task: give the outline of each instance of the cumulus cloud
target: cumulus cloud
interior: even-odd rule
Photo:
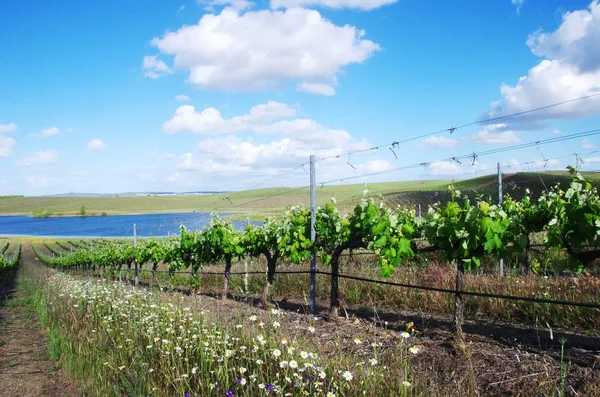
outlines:
[[[173,72],[162,60],[158,59],[158,54],[153,56],[145,56],[143,60],[142,71],[143,69],[144,76],[154,79],[156,79],[165,75],[170,74]]]
[[[283,8],[306,7],[324,7],[336,9],[349,8],[367,11],[382,7],[383,6],[393,4],[397,2],[397,0],[271,0],[270,5],[272,9]]]
[[[178,30],[153,39],[152,44],[158,48],[162,54],[174,56],[174,68],[189,71],[188,81],[201,88],[216,89],[231,91],[273,88],[290,81],[300,83],[299,88],[331,94],[338,74],[349,64],[360,63],[371,57],[380,48],[377,44],[364,38],[365,31],[349,25],[339,26],[322,17],[319,11],[295,8],[282,11],[262,10],[242,13],[228,6],[219,14],[205,14],[197,24],[182,27]],[[154,57],[146,57],[144,63],[157,75],[169,73],[170,69]]]
[[[502,84],[500,88],[502,99],[491,104],[491,109],[479,119],[481,120],[503,116],[573,99],[600,93],[600,7],[598,0],[594,0],[587,9],[565,13],[558,29],[550,33],[538,31],[529,36],[527,44],[535,55],[546,58],[530,69],[526,75],[521,77],[515,85]],[[600,114],[600,96],[586,99],[511,118],[512,129],[536,126],[540,121],[548,119],[573,119],[589,117]]]
[[[431,136],[422,139],[415,145],[420,146],[431,147],[431,146],[443,148],[453,148],[457,146],[459,142],[455,139],[449,138],[442,136]]]
[[[504,144],[517,143],[521,141],[514,131],[505,129],[507,128],[506,124],[494,124],[486,126],[481,130],[475,133],[472,138],[476,142],[482,144]]]
[[[3,158],[11,156],[12,152],[12,148],[16,145],[16,140],[13,138],[2,135],[0,135],[0,158]]]
[[[180,94],[175,96],[175,100],[182,101],[186,101],[190,99],[187,95]]]
[[[52,127],[45,129],[38,133],[34,133],[30,134],[30,136],[39,137],[51,137],[60,135],[61,133],[60,129],[56,127]]]
[[[29,167],[34,166],[54,164],[58,163],[60,157],[60,153],[56,150],[52,149],[47,150],[30,152],[24,157],[16,161],[16,164],[21,167]]]
[[[93,150],[100,150],[106,148],[106,144],[101,140],[96,138],[91,140],[90,140],[87,145],[88,149]]]
[[[285,104],[273,101],[270,101],[264,104],[257,105],[251,108],[249,113],[241,116],[236,116],[229,119],[224,119],[219,110],[212,107],[207,108],[199,112],[197,112],[194,106],[188,105],[180,106],[176,111],[174,117],[163,124],[163,129],[169,133],[188,132],[192,132],[200,134],[224,134],[242,131],[252,131],[262,126],[271,121],[295,115],[296,110]]]
[[[10,123],[6,124],[0,124],[0,133],[8,133],[13,131],[16,130],[17,126],[15,123]]]

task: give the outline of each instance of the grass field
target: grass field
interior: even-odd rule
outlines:
[[[309,187],[302,188],[268,188],[202,196],[125,196],[95,197],[51,197],[47,196],[29,197],[16,196],[0,197],[0,214],[17,214],[32,215],[42,211],[51,216],[76,216],[80,214],[80,207],[85,206],[87,215],[175,212],[209,212],[214,211],[239,213],[232,218],[245,219],[248,213],[253,220],[262,220],[264,216],[280,213],[287,207],[298,204],[309,205]],[[383,195],[389,203],[406,207],[417,208],[420,203],[424,212],[431,203],[448,200],[447,186],[452,183],[458,189],[470,196],[480,195],[497,197],[497,175],[488,175],[471,179],[455,181],[451,180],[430,180],[406,181],[365,184],[352,184],[317,187],[317,202],[321,204],[335,197],[341,210],[346,207],[348,211],[363,197],[363,190],[368,187],[370,196]],[[568,173],[560,171],[539,173],[514,173],[504,175],[504,193],[519,199],[524,193],[526,188],[530,189],[534,197],[558,183],[565,187],[570,179]],[[586,177],[600,187],[600,173],[587,173]]]
[[[309,203],[309,187],[303,188],[270,188],[203,196],[155,196],[91,197],[0,197],[0,214],[20,214],[31,215],[35,212],[43,209],[55,216],[72,216],[79,215],[81,206],[85,206],[88,215],[119,214],[173,212],[189,212],[193,211],[208,212],[216,210],[221,211],[251,212],[253,218],[261,218],[265,215],[275,214],[292,205]],[[362,198],[364,189],[369,188],[371,195],[382,195],[410,191],[433,191],[443,189],[452,181],[444,180],[430,180],[426,181],[411,181],[365,184],[326,186],[317,188],[317,201],[323,203],[335,196],[341,206],[351,206]]]

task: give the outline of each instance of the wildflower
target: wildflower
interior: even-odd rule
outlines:
[[[354,340],[355,344],[358,345],[362,344],[362,342],[357,336]]]
[[[410,353],[415,354],[415,355],[419,352],[419,348],[415,346],[414,346],[409,349]]]
[[[272,310],[271,308],[271,313],[274,315],[280,315],[281,313],[282,312],[278,309],[273,308]]]
[[[263,360],[259,359],[257,359],[256,362],[257,365],[261,365],[265,362]]]
[[[259,335],[255,338],[262,344],[266,343],[265,342],[264,338],[262,334]]]
[[[328,392],[327,395],[327,397],[336,397],[336,395],[332,392]]]
[[[377,359],[373,358],[372,357],[369,361],[371,366],[373,366],[377,365],[378,361]]]
[[[244,374],[247,370],[245,367],[240,367],[239,369],[240,373]]]
[[[309,355],[308,354],[307,352],[303,351],[302,352],[301,350],[300,355],[302,359],[307,359]]]
[[[260,328],[264,327],[264,322],[261,321],[258,325],[260,326],[258,327],[262,327]]]
[[[408,387],[412,386],[411,385],[411,383],[407,381],[404,381],[402,382],[403,386]]]
[[[272,327],[276,329],[278,329],[279,328],[281,324],[278,322],[273,322]]]
[[[149,368],[147,371],[150,373],[154,372],[154,369],[153,368]]]
[[[273,352],[273,356],[275,357],[279,357],[281,355],[281,351],[278,349],[274,349]]]
[[[245,386],[247,384],[247,380],[245,378],[241,378],[238,380],[238,384],[242,385],[240,386]]]
[[[288,366],[288,362],[286,361],[281,361],[279,365],[281,369],[282,368],[283,369],[287,367]]]
[[[267,384],[266,386],[266,390],[269,391],[273,391],[273,385],[271,384]]]
[[[233,397],[234,395],[234,393],[230,388],[227,392],[227,397]]]
[[[261,388],[261,390],[265,389],[266,385],[264,383],[260,383],[258,386],[260,390]]]
[[[353,376],[351,372],[349,371],[345,371],[342,375],[342,376],[345,380],[349,382],[350,381],[353,379]]]
[[[311,325],[308,327],[308,331],[312,333],[314,333],[316,329],[315,328],[315,327]]]
[[[327,375],[326,374],[325,372],[321,370],[319,373],[319,377],[322,379],[325,379]]]
[[[147,344],[146,349],[150,349],[154,346],[151,345],[148,345]]]
[[[399,335],[403,338],[406,339],[410,337],[410,334],[407,332],[403,332]]]
[[[197,373],[198,369],[198,367],[194,367],[193,369],[192,367],[191,373],[195,375]]]
[[[123,370],[125,367],[125,365],[121,366],[118,367],[119,371]]]
[[[281,342],[279,342],[283,345],[286,345],[288,342],[286,338],[282,338]]]

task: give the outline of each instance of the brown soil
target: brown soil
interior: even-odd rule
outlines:
[[[49,396],[79,396],[83,394],[78,387],[71,382],[57,364],[49,358],[45,336],[38,320],[37,315],[31,304],[31,297],[25,296],[18,279],[22,276],[22,268],[6,275],[5,281],[0,284],[0,397]],[[18,269],[23,267],[23,261],[33,261],[33,254],[30,247],[24,247],[21,260]]]

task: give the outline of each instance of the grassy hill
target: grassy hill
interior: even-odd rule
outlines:
[[[10,196],[0,197],[0,214],[43,214],[51,216],[79,216],[81,206],[85,206],[88,215],[172,212],[207,212],[214,211],[239,213],[233,217],[244,218],[250,213],[252,219],[261,220],[266,215],[279,214],[287,207],[299,204],[309,205],[309,187],[300,188],[268,188],[201,196],[180,195],[168,196],[133,196],[69,197],[47,196],[36,197]],[[424,212],[430,204],[450,199],[447,188],[452,182],[456,188],[471,197],[481,195],[497,199],[497,175],[488,175],[472,179],[456,181],[448,180],[427,180],[361,184],[354,184],[317,187],[317,203],[322,204],[335,197],[341,210],[351,211],[353,206],[363,197],[363,189],[368,188],[371,196],[382,196],[391,204],[415,209],[420,204]],[[558,171],[539,173],[516,173],[504,175],[504,194],[519,198],[524,194],[526,188],[530,189],[534,198],[553,185],[567,186],[570,180],[569,173]],[[586,173],[585,176],[600,187],[600,173]]]
[[[503,197],[511,196],[516,199],[521,199],[525,194],[527,188],[531,195],[535,200],[545,191],[556,185],[566,189],[572,179],[567,172],[556,171],[554,172],[522,172],[503,175]],[[444,202],[451,199],[446,186],[436,191],[408,191],[392,193],[385,196],[386,200],[392,204],[408,208],[418,208],[420,203],[423,213],[431,205],[437,202]],[[482,196],[494,200],[498,200],[498,181],[496,173],[475,178],[453,182],[454,187],[471,198]],[[589,180],[595,186],[600,188],[600,173],[583,173],[584,177]]]

